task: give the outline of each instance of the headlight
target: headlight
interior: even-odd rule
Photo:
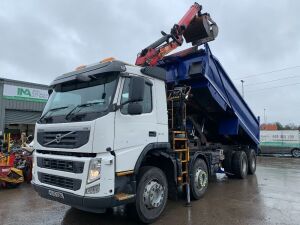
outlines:
[[[92,159],[90,162],[88,178],[87,183],[90,183],[96,180],[100,179],[101,165],[101,159]]]

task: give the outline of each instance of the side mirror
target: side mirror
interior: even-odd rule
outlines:
[[[129,88],[129,102],[136,102],[143,101],[144,97],[145,81],[145,79],[141,77],[131,77]]]
[[[132,102],[128,104],[128,114],[131,115],[137,115],[142,114],[143,109],[141,104],[138,102]]]

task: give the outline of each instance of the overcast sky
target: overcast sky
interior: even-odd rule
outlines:
[[[168,31],[181,17],[195,1],[140,0],[120,1],[86,1],[62,0],[24,1],[0,0],[0,77],[47,84],[58,75],[72,70],[79,65],[97,62],[104,58],[112,56],[121,60],[134,63],[137,54],[141,49],[160,37],[160,30]],[[221,1],[204,0],[199,3],[203,5],[204,11],[209,12],[219,26],[219,36],[210,45],[215,56],[219,59],[233,81],[241,92],[241,79],[245,80],[245,98],[255,114],[260,116],[263,123],[265,108],[267,122],[279,121],[285,124],[290,123],[300,124],[300,1],[293,0],[269,1],[241,0]],[[276,72],[264,73],[275,70],[282,70]]]

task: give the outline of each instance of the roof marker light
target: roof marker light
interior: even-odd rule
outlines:
[[[110,62],[115,61],[115,58],[113,57],[108,57],[110,58],[106,58],[100,61],[100,63]]]
[[[75,70],[76,71],[86,68],[86,65],[82,65],[78,66]]]

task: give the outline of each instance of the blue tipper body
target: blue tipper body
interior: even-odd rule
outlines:
[[[167,84],[175,86],[184,84],[192,87],[192,91],[200,106],[214,119],[218,127],[218,137],[229,137],[238,144],[245,144],[257,149],[259,142],[259,119],[253,113],[236,88],[225,71],[220,63],[212,54],[208,44],[204,44],[204,49],[197,50],[195,47],[182,52],[165,57],[158,65],[167,71]]]

